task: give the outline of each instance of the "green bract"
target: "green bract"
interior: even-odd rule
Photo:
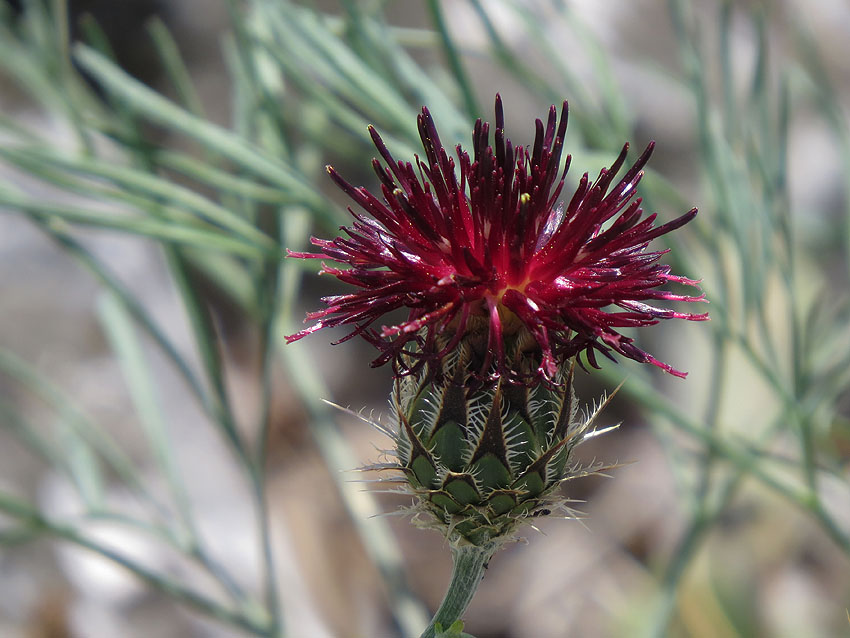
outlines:
[[[389,467],[402,471],[408,488],[418,499],[414,507],[423,525],[440,529],[452,542],[479,545],[512,539],[516,529],[530,518],[569,509],[555,490],[563,481],[601,469],[578,466],[571,458],[574,447],[597,432],[589,429],[605,402],[587,416],[579,412],[572,387],[573,369],[561,370],[552,386],[539,384],[530,388],[505,382],[480,383],[470,378],[469,351],[461,347],[457,355],[443,360],[441,374],[427,373],[397,378],[392,400],[397,421],[395,463]]]

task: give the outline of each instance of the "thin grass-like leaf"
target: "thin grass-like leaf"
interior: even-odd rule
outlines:
[[[54,224],[74,224],[102,229],[115,230],[174,243],[190,245],[228,252],[260,260],[265,257],[264,251],[256,246],[233,238],[223,233],[184,226],[137,216],[123,216],[95,211],[91,209],[50,203],[40,199],[29,199],[4,190],[0,187],[0,206],[23,212],[28,216]]]
[[[181,518],[188,533],[194,534],[193,510],[176,465],[168,435],[168,429],[161,411],[148,364],[132,323],[132,319],[125,306],[111,294],[105,293],[98,299],[98,313],[108,338],[121,366],[134,405],[155,460],[162,474],[166,479],[176,506],[175,510]]]
[[[53,438],[40,431],[36,426],[27,419],[9,402],[0,400],[0,425],[14,436],[34,455],[40,458],[52,467],[61,471],[67,472],[67,458],[63,454],[61,448],[57,447]]]
[[[31,166],[55,167],[82,175],[105,179],[122,189],[140,193],[144,198],[150,198],[152,207],[162,206],[161,202],[168,202],[178,210],[193,211],[203,220],[226,229],[265,250],[273,251],[277,249],[276,243],[246,220],[240,218],[225,208],[189,189],[146,172],[110,162],[80,157],[68,157],[45,148],[12,149],[4,148],[0,154],[13,160],[17,159],[24,160]]]
[[[442,41],[443,51],[447,58],[456,83],[460,88],[462,93],[467,115],[473,121],[481,116],[481,110],[476,99],[473,88],[464,69],[459,53],[448,31],[441,6],[440,0],[428,0],[427,4],[431,19]]]
[[[194,115],[200,118],[205,117],[205,110],[192,81],[190,73],[180,53],[178,45],[169,30],[160,18],[155,18],[148,23],[147,27],[165,71],[177,93],[181,105]]]
[[[289,166],[273,158],[266,156],[245,142],[242,138],[211,123],[196,117],[129,76],[92,49],[78,44],[74,51],[76,61],[88,72],[92,74],[113,97],[121,100],[135,113],[151,121],[195,140],[212,150],[228,158],[245,169],[293,194],[298,200],[315,211],[318,216],[328,214],[324,198],[312,188]]]

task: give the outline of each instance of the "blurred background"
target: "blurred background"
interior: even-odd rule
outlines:
[[[574,156],[567,189],[612,161],[626,140],[637,150],[653,139],[658,145],[641,188],[645,205],[666,221],[698,205],[698,219],[671,238],[673,271],[703,280],[711,323],[664,325],[634,335],[661,359],[690,373],[684,382],[628,362],[579,375],[579,398],[588,405],[626,380],[601,420],[621,428],[578,449],[583,459],[623,464],[609,474],[564,485],[582,520],[541,520],[496,556],[465,618],[467,631],[481,638],[648,636],[741,637],[850,637],[850,259],[850,134],[850,6],[837,0],[737,2],[542,0],[324,0],[316,3],[261,0],[6,0],[0,13],[0,519],[0,636],[15,638],[193,636],[391,637],[418,635],[442,597],[452,567],[447,543],[396,514],[406,498],[380,492],[358,468],[374,463],[390,442],[367,424],[320,401],[327,399],[377,420],[386,413],[391,371],[367,367],[374,354],[366,343],[328,344],[345,333],[317,335],[284,348],[283,342],[337,285],[315,275],[317,264],[283,259],[284,248],[304,249],[309,236],[335,237],[348,204],[323,171],[331,163],[352,183],[375,187],[367,125],[374,124],[400,159],[418,152],[415,113],[427,103],[445,142],[468,144],[475,118],[491,119],[494,94],[503,95],[509,139],[526,145],[549,105],[568,98],[572,111],[566,147]]]

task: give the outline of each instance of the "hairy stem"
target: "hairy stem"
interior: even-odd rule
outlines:
[[[477,546],[469,544],[452,548],[453,558],[453,569],[448,589],[440,606],[428,627],[420,638],[434,638],[436,634],[436,625],[440,624],[444,631],[461,617],[470,603],[484,575],[485,570],[491,558],[500,545],[496,542],[491,542],[481,546]]]

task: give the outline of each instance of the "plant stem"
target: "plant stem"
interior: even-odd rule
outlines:
[[[493,541],[482,546],[468,545],[452,546],[453,562],[453,569],[448,589],[440,606],[428,627],[420,638],[434,638],[436,634],[436,624],[440,624],[444,631],[460,618],[470,603],[484,575],[485,570],[491,558],[501,544]]]
[[[432,21],[440,36],[443,50],[456,81],[462,93],[467,116],[473,121],[481,115],[481,110],[475,97],[474,92],[466,74],[453,39],[449,33],[442,11],[439,0],[428,0],[428,7]]]

